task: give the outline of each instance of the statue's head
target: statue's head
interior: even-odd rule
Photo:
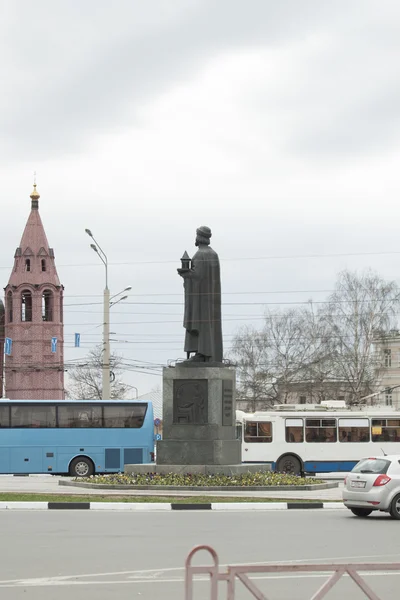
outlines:
[[[195,245],[198,246],[202,244],[205,245],[209,245],[210,243],[210,239],[212,234],[210,228],[206,226],[200,226],[196,231],[196,236]]]

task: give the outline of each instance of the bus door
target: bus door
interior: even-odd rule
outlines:
[[[242,460],[244,462],[272,462],[272,459],[269,445],[273,439],[274,419],[270,419],[266,420],[244,421],[243,426]]]

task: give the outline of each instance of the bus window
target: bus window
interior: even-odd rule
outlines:
[[[63,428],[102,428],[102,406],[81,405],[77,404],[75,405],[58,406],[58,427]]]
[[[104,407],[104,427],[115,428],[138,428],[142,427],[146,413],[147,407],[146,405],[129,406],[123,405],[109,405]]]
[[[244,441],[248,443],[258,443],[256,442],[267,443],[272,442],[272,423],[264,421],[262,422],[254,422],[246,421],[246,424],[244,437]]]
[[[11,428],[56,428],[56,411],[55,406],[47,405],[32,405],[11,406]]]
[[[242,426],[241,424],[237,424],[236,427],[236,439],[242,441]]]
[[[297,419],[287,419],[285,424],[286,428],[286,442],[291,443],[300,443],[304,441],[303,423],[303,419]]]
[[[396,442],[400,441],[400,419],[372,419],[371,425],[372,441],[375,442]]]
[[[369,419],[346,419],[342,418],[344,419],[339,419],[339,441],[344,443],[351,442],[370,442],[370,436]]]
[[[10,421],[9,406],[0,406],[0,428],[8,428],[10,425]]]
[[[306,441],[313,443],[323,443],[336,442],[337,438],[336,419],[306,419]]]

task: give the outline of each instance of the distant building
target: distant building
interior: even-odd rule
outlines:
[[[162,400],[162,391],[152,391],[142,395],[137,398],[138,401],[145,402],[151,402],[153,406],[154,419],[160,419],[160,425],[155,425],[154,430],[154,434],[162,434],[163,405]]]
[[[400,410],[400,331],[394,330],[384,335],[374,341],[374,348],[378,369],[377,390],[380,390],[380,394],[370,399],[370,403],[391,406]]]
[[[65,398],[64,383],[63,287],[60,283],[56,269],[54,251],[49,246],[39,212],[39,195],[35,184],[31,197],[31,209],[20,244],[15,251],[13,269],[5,290],[5,336],[11,340],[11,346],[5,357],[5,367],[6,397],[11,399],[60,400]]]
[[[279,381],[278,379],[271,388],[269,395],[263,398],[253,399],[241,397],[239,394],[237,400],[237,409],[247,412],[261,411],[270,409],[273,405],[286,404],[319,404],[323,401],[339,401],[351,404],[352,396],[347,384],[343,381],[337,378],[325,376],[324,378],[313,377],[307,370],[299,371],[290,379]]]

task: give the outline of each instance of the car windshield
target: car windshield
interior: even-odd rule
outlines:
[[[385,474],[387,471],[391,461],[381,458],[367,458],[360,460],[357,464],[352,470],[352,472],[357,473]]]

